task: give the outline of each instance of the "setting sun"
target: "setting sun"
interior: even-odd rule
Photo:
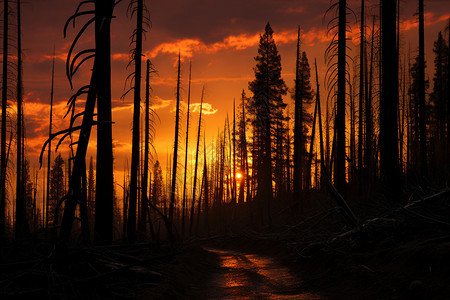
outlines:
[[[241,173],[237,173],[236,176],[237,179],[241,179],[242,178],[242,174]]]

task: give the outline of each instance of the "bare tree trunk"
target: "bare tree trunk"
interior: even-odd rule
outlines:
[[[237,190],[236,170],[236,122],[235,103],[235,99],[233,99],[233,200],[235,204],[237,201],[237,193],[236,188]]]
[[[206,134],[204,132],[204,213],[205,227],[207,234],[209,231],[209,221],[208,217],[209,205],[209,183],[207,162],[206,153],[206,137],[205,139]]]
[[[398,159],[398,134],[397,125],[398,89],[398,60],[396,55],[391,55],[396,52],[396,12],[397,4],[396,0],[382,0],[382,74],[381,78],[382,82],[382,86],[380,106],[380,138],[381,154],[380,159],[381,177],[383,180],[384,189],[388,197],[398,201],[401,194],[401,177]]]
[[[363,181],[363,147],[364,139],[363,135],[364,103],[364,98],[365,94],[364,92],[365,74],[365,63],[364,59],[365,55],[365,0],[361,0],[361,8],[360,47],[359,85],[359,110],[358,117],[359,115],[358,134],[358,197],[361,201],[362,197]]]
[[[155,239],[155,235],[152,222],[151,215],[147,213],[149,209],[149,205],[148,188],[147,189],[148,181],[149,169],[148,165],[149,157],[150,131],[150,105],[149,101],[150,95],[150,60],[147,60],[146,77],[146,91],[145,114],[145,118],[144,157],[144,165],[142,183],[142,206],[141,210],[143,223],[143,227],[144,233],[146,228],[146,223],[148,220],[151,236],[154,241]],[[148,214],[148,219],[146,218]]]
[[[95,79],[95,84],[97,95],[97,110],[98,114],[97,139],[97,156],[96,189],[95,224],[95,240],[100,242],[111,243],[112,239],[113,229],[113,162],[112,139],[111,97],[111,47],[110,26],[114,5],[114,0],[95,1],[96,20],[95,21],[96,34],[95,38],[96,42],[96,52],[95,61],[98,73]]]
[[[7,76],[8,72],[8,37],[9,39],[8,31],[9,23],[8,25],[9,13],[9,0],[4,0],[3,19],[3,62],[2,85],[2,109],[0,146],[1,150],[0,157],[1,162],[0,163],[0,236],[1,238],[5,237],[6,233],[6,170],[7,166],[6,153],[6,130],[7,108],[7,100],[8,80]]]
[[[370,69],[368,81],[368,91],[366,95],[366,103],[365,107],[366,109],[365,114],[366,138],[365,149],[364,156],[365,154],[366,177],[366,183],[369,185],[375,177],[373,173],[377,172],[374,166],[373,145],[373,124],[372,107],[373,73],[374,50],[375,20],[375,15],[373,18],[372,29],[371,48],[370,65]]]
[[[315,130],[316,123],[318,106],[317,101],[318,98],[316,97],[314,112],[313,123],[311,134],[311,138],[310,145],[309,154],[308,165],[307,165],[305,177],[306,177],[306,189],[310,189],[312,185],[311,182],[311,171],[313,156],[313,149],[315,134],[316,128]]]
[[[319,125],[320,145],[320,170],[321,182],[320,186],[322,187],[325,176],[325,169],[326,167],[324,159],[325,159],[324,154],[323,138],[322,125],[321,105],[320,100],[320,88],[318,76],[317,65],[316,59],[315,61],[316,82],[316,91],[317,89],[316,95],[316,99],[318,107],[318,112],[319,122],[318,127]]]
[[[16,177],[16,220],[15,235],[16,239],[22,238],[29,233],[29,226],[27,216],[26,204],[24,194],[23,167],[23,146],[22,131],[23,121],[22,96],[23,92],[22,79],[22,66],[21,31],[21,15],[20,0],[17,0],[17,28],[18,32],[17,43],[17,116],[17,154]]]
[[[447,153],[447,160],[450,154],[450,18],[448,20],[448,46],[447,67],[447,150],[449,153]],[[448,164],[448,168],[450,168],[450,164]]]
[[[142,31],[143,11],[143,0],[137,0],[137,19],[135,35],[135,47],[133,57],[135,63],[134,80],[134,95],[133,118],[132,143],[131,168],[130,187],[129,212],[127,229],[128,239],[130,243],[135,243],[136,225],[136,216],[138,180],[139,160],[140,145],[139,141],[140,125],[140,113],[141,91],[141,75],[142,43],[142,37],[143,29]]]
[[[198,157],[200,141],[201,125],[202,113],[202,109],[204,93],[204,88],[203,86],[202,92],[200,110],[199,117],[198,132],[197,141],[196,154],[195,163],[194,176],[193,191],[191,208],[190,219],[190,226],[189,233],[192,234],[193,225],[194,219],[194,213],[195,199],[196,193],[197,179],[198,161]]]
[[[83,242],[85,244],[90,244],[90,235],[89,224],[87,208],[88,208],[87,203],[87,186],[86,165],[86,161],[83,165],[82,176],[82,186],[81,184],[82,194],[80,206],[81,226]]]
[[[67,197],[64,209],[64,214],[62,219],[60,236],[61,240],[62,251],[65,251],[70,238],[77,202],[82,198],[82,179],[85,162],[85,158],[93,121],[95,102],[95,98],[96,92],[94,86],[95,86],[96,78],[97,60],[95,60],[91,78],[90,86],[86,102],[84,114],[80,133],[80,137],[76,153],[74,167],[70,177],[68,197]],[[55,214],[55,221],[57,221],[57,214]],[[54,208],[57,212],[58,207]]]
[[[339,0],[339,21],[338,28],[339,26],[338,39],[338,85],[336,121],[336,145],[337,151],[336,160],[335,175],[336,189],[345,197],[346,174],[345,167],[346,148],[345,127],[345,109],[346,87],[346,25],[347,27],[346,18],[347,9],[346,0]]]
[[[189,76],[188,93],[187,114],[187,118],[186,125],[187,123],[186,131],[186,135],[185,156],[184,181],[183,188],[182,213],[182,233],[184,236],[185,226],[186,204],[186,187],[187,175],[188,155],[189,133],[189,126],[190,108],[191,86],[192,64],[190,61]]]
[[[300,58],[301,54],[300,47],[300,38],[301,30],[299,26],[298,30],[297,47],[296,69],[295,90],[295,101],[294,124],[294,175],[293,173],[294,181],[293,187],[294,191],[293,195],[294,197],[294,201],[299,201],[303,187],[303,149],[304,145],[303,136],[303,109],[302,105],[303,99],[303,82],[299,82],[303,80],[303,74],[300,74]]]
[[[180,54],[179,52],[178,63],[177,88],[177,94],[176,115],[175,134],[174,149],[172,179],[170,198],[169,209],[169,215],[168,219],[169,225],[169,234],[171,238],[171,242],[173,242],[173,215],[175,199],[176,185],[177,164],[178,150],[179,125],[180,116],[179,114],[180,108],[180,73],[181,63]]]
[[[420,168],[422,176],[428,176],[427,157],[427,151],[426,118],[425,95],[425,70],[424,37],[424,7],[423,0],[419,0],[419,55],[418,68],[419,66],[418,74],[419,86],[418,84],[419,102],[419,115],[420,147]]]

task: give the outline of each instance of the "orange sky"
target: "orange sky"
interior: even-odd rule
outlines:
[[[322,88],[325,68],[323,52],[330,40],[326,35],[326,21],[322,18],[329,5],[329,0],[304,1],[298,0],[250,0],[244,1],[169,0],[165,1],[146,1],[151,14],[152,26],[144,43],[145,58],[150,58],[159,73],[152,80],[152,104],[160,119],[157,123],[154,144],[159,159],[165,164],[167,153],[172,151],[174,132],[174,114],[176,78],[176,58],[179,50],[182,56],[182,101],[187,101],[187,83],[189,59],[193,64],[192,102],[199,104],[203,84],[206,89],[205,98],[207,113],[204,118],[207,142],[216,136],[218,128],[222,127],[227,114],[232,114],[233,98],[239,99],[242,89],[247,90],[249,81],[253,78],[254,57],[257,53],[259,37],[269,20],[275,32],[275,39],[282,58],[283,76],[289,88],[293,88],[296,44],[296,26],[301,25],[303,32],[302,50],[306,51],[311,65],[316,57],[319,65],[319,75]],[[71,40],[82,23],[82,19],[76,23],[76,29],[69,28],[68,38],[64,40],[62,32],[65,21],[77,6],[79,0],[38,0],[23,4],[24,87],[26,96],[25,117],[27,140],[27,150],[32,166],[37,166],[37,156],[48,132],[48,122],[52,48],[56,48],[57,59],[56,66],[54,131],[67,127],[68,121],[63,119],[65,104],[72,92],[65,76],[64,62]],[[121,184],[125,159],[130,159],[131,150],[132,94],[123,101],[119,99],[124,90],[125,77],[132,71],[124,69],[128,61],[129,39],[135,21],[128,18],[126,12],[128,0],[116,6],[115,17],[112,22],[112,46],[113,122],[113,136],[115,143],[115,179]],[[425,37],[428,72],[432,77],[432,61],[431,50],[438,31],[443,29],[450,14],[450,2],[446,0],[427,0],[426,5],[426,33]],[[417,46],[417,25],[414,14],[417,1],[402,1],[402,46],[407,50],[409,42],[414,52]],[[89,66],[85,65],[74,81],[75,89],[89,83]],[[358,26],[354,16],[349,20],[353,29],[352,57],[358,53]],[[190,149],[194,149],[198,110],[192,114]],[[78,50],[93,46],[92,32],[88,31]],[[349,1],[349,5],[357,14],[359,10],[359,1]],[[369,11],[375,12],[379,1],[368,1]],[[95,134],[94,130],[89,155],[95,152]],[[181,136],[180,157],[184,157],[184,135]],[[67,146],[62,145],[60,150],[67,158]],[[284,99],[291,104],[290,93]],[[185,129],[185,117],[181,129]],[[43,182],[39,179],[39,190]]]

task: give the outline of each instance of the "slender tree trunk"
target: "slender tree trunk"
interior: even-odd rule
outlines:
[[[355,170],[357,158],[356,157],[356,118],[355,99],[355,95],[354,86],[356,86],[356,77],[354,76],[353,86],[349,87],[350,93],[349,99],[350,101],[350,147],[348,163],[348,177],[350,183],[355,179]],[[354,68],[355,73],[357,68]],[[360,184],[357,185],[360,186]]]
[[[287,118],[286,123],[287,121],[287,131],[286,150],[286,191],[288,195],[291,193],[291,162],[290,164],[291,142],[290,129],[289,118]],[[289,116],[289,110],[288,112],[288,116]]]
[[[301,30],[299,26],[298,30],[297,47],[296,72],[295,87],[295,101],[294,124],[294,182],[293,186],[294,192],[294,201],[300,201],[301,194],[303,187],[303,161],[304,163],[303,154],[304,147],[303,134],[303,109],[302,105],[303,99],[303,81],[303,75],[300,70],[301,58],[300,39]]]
[[[360,41],[360,51],[359,86],[359,110],[358,117],[359,115],[358,134],[358,195],[360,200],[362,199],[363,179],[363,143],[364,141],[363,132],[364,106],[364,84],[366,79],[364,75],[366,74],[365,69],[365,63],[364,59],[365,55],[365,0],[361,0],[361,14]]]
[[[97,136],[97,160],[96,183],[95,231],[95,240],[100,242],[111,243],[113,231],[113,162],[112,139],[111,95],[111,47],[110,26],[114,5],[114,0],[102,0],[95,2],[96,19],[95,22],[96,34],[95,38],[96,44],[96,65],[98,72],[95,83],[98,101],[97,106],[98,117]]]
[[[209,231],[209,221],[208,217],[209,203],[209,186],[208,169],[207,165],[206,146],[206,137],[205,139],[206,134],[204,132],[204,213],[205,227],[207,234]]]
[[[192,63],[190,62],[189,74],[188,95],[187,111],[186,132],[185,158],[184,179],[183,190],[182,211],[182,233],[184,236],[185,226],[186,204],[186,189],[187,175],[188,155],[189,133],[189,127],[190,107],[191,87]]]
[[[418,68],[419,66],[418,75],[419,83],[418,87],[419,99],[419,111],[420,151],[420,165],[421,175],[428,176],[427,158],[426,121],[425,93],[425,70],[424,37],[424,5],[423,0],[419,0],[419,57]]]
[[[82,173],[82,182],[81,187],[82,191],[81,194],[82,194],[80,206],[81,226],[82,235],[83,243],[86,244],[90,244],[90,232],[89,227],[87,199],[87,184],[86,167],[86,163],[85,161],[82,167],[83,168]]]
[[[142,183],[142,195],[141,199],[143,205],[141,209],[143,224],[143,229],[145,233],[146,225],[147,221],[149,222],[150,233],[153,240],[155,240],[155,236],[152,222],[150,213],[147,220],[147,213],[149,209],[149,204],[148,189],[147,187],[148,183],[149,165],[148,167],[149,157],[150,131],[150,105],[149,101],[150,97],[150,60],[147,60],[146,77],[146,91],[145,114],[145,121],[144,154],[144,165]]]
[[[204,93],[204,88],[203,86],[202,92],[200,110],[199,116],[198,133],[197,139],[196,154],[195,162],[194,177],[192,202],[191,207],[190,222],[190,226],[189,233],[192,234],[193,225],[194,219],[194,212],[195,200],[196,192],[197,180],[198,160],[199,149],[200,141],[201,125],[202,113],[202,109]]]
[[[177,166],[178,148],[179,126],[179,121],[180,117],[179,113],[180,109],[180,75],[181,61],[179,53],[178,62],[177,88],[177,92],[176,117],[175,132],[174,151],[173,162],[172,169],[173,167],[172,176],[172,180],[170,197],[169,210],[169,217],[168,217],[170,229],[169,230],[169,234],[173,243],[173,237],[172,233],[173,227],[173,214],[175,201],[176,183]]]
[[[0,146],[1,150],[0,157],[1,162],[0,163],[0,236],[1,238],[5,237],[6,233],[6,169],[7,165],[6,154],[6,130],[7,108],[7,100],[8,80],[7,76],[8,72],[8,41],[9,37],[8,32],[9,23],[8,25],[9,13],[9,0],[4,0],[3,21],[3,62],[2,85],[2,109]]]
[[[306,177],[306,189],[310,189],[312,185],[311,182],[311,171],[313,156],[313,148],[315,136],[315,134],[316,128],[315,130],[317,115],[318,103],[317,105],[318,98],[316,97],[314,112],[313,123],[311,134],[311,138],[310,145],[309,154],[308,165],[307,165],[305,177]]]
[[[338,85],[336,121],[336,145],[337,151],[336,160],[335,175],[336,189],[345,197],[346,174],[345,167],[346,148],[345,127],[345,109],[346,87],[346,25],[347,27],[346,18],[347,9],[346,0],[340,0],[339,2],[338,49]]]
[[[49,127],[49,140],[48,147],[47,174],[47,184],[46,188],[47,192],[45,200],[45,229],[47,232],[48,228],[49,217],[48,213],[50,205],[50,180],[51,158],[51,148],[52,124],[52,115],[53,107],[54,85],[54,69],[55,62],[54,64],[55,56],[55,50],[53,51],[52,64],[51,87],[50,100],[50,104]]]
[[[320,88],[318,76],[317,65],[316,59],[315,61],[316,82],[316,99],[318,107],[319,126],[320,144],[320,170],[321,182],[320,186],[322,187],[325,176],[325,170],[326,166],[324,160],[325,159],[324,154],[323,136],[322,127],[321,102],[320,104]]]
[[[398,94],[398,60],[396,55],[391,55],[396,52],[396,0],[382,0],[382,74],[381,78],[382,82],[382,86],[380,106],[380,138],[381,154],[380,159],[381,177],[383,180],[384,189],[388,197],[398,201],[401,194],[401,177],[398,158],[398,141],[397,118],[397,111],[399,95]]]
[[[447,158],[448,158],[450,154],[450,17],[448,20],[448,46],[447,67],[447,150],[449,153],[447,153]],[[450,164],[448,164],[448,171],[450,171]]]
[[[91,78],[89,91],[87,96],[78,145],[76,152],[73,172],[70,173],[69,189],[68,196],[65,202],[64,213],[62,220],[60,236],[61,238],[61,251],[65,251],[70,238],[77,202],[81,200],[82,194],[82,180],[83,172],[85,169],[85,158],[92,126],[95,106],[96,92],[94,87],[95,85],[97,73],[97,59],[95,59]],[[55,214],[55,221],[57,221],[57,214]],[[97,218],[96,220],[96,226],[98,226]],[[96,219],[97,215],[97,205],[96,208]],[[112,208],[111,210],[111,220],[112,218]],[[96,198],[98,199],[99,195],[97,194]],[[111,232],[111,239],[112,237],[112,230]],[[98,175],[99,170],[97,170]]]
[[[16,220],[15,235],[16,239],[22,238],[29,233],[29,226],[27,218],[26,202],[25,201],[23,175],[23,165],[22,146],[23,148],[22,129],[23,124],[22,117],[22,100],[22,60],[21,37],[21,11],[20,6],[21,0],[17,0],[17,24],[18,28],[17,47],[17,116],[17,154],[16,177]]]
[[[373,136],[372,101],[373,65],[374,55],[374,41],[375,17],[373,17],[372,32],[371,45],[370,68],[369,76],[368,81],[368,90],[366,94],[365,113],[365,124],[366,128],[365,143],[365,150],[364,154],[366,171],[366,183],[367,187],[371,182],[375,176],[371,173],[376,171],[373,165]]]
[[[138,183],[139,158],[140,146],[139,140],[140,126],[140,113],[141,91],[141,71],[142,63],[141,65],[142,53],[142,36],[143,30],[142,26],[143,16],[143,0],[137,0],[137,21],[135,35],[135,40],[136,44],[134,55],[135,68],[134,91],[133,123],[132,138],[131,172],[130,183],[130,188],[129,211],[127,230],[129,243],[135,243],[136,219],[136,211]]]
[[[236,188],[237,190],[236,168],[236,122],[235,103],[235,99],[233,99],[233,195],[234,203],[238,202],[237,201],[237,193]]]

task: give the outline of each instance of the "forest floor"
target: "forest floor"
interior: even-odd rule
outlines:
[[[214,237],[192,240],[190,244],[193,251],[191,256],[185,251],[193,270],[200,271],[200,283],[195,273],[185,274],[178,279],[173,279],[172,283],[183,282],[185,290],[179,294],[191,298],[218,299],[252,299],[256,298],[285,299],[450,299],[450,211],[449,190],[427,197],[388,209],[383,213],[366,221],[357,229],[352,230],[344,225],[340,216],[331,217],[327,214],[319,214],[295,224],[286,224],[238,233],[221,234]],[[252,263],[255,257],[262,259],[269,258],[289,274],[288,280],[299,280],[296,287],[280,285],[271,291],[266,287],[263,279],[257,279],[257,295],[248,291],[255,288],[254,282],[246,286],[235,288],[242,283],[236,282],[235,277],[255,277],[247,271],[236,274],[235,266],[225,264],[240,264],[247,269],[249,257]],[[230,286],[226,288],[217,284],[217,279],[223,276]],[[278,285],[277,276],[272,276],[273,283]],[[216,293],[211,293],[210,288],[217,288]],[[188,268],[186,263],[182,262],[183,268]],[[228,272],[228,278],[224,277],[224,272]],[[235,293],[241,291],[240,297]],[[270,272],[265,272],[271,278]]]
[[[248,218],[236,216],[226,221],[220,221],[226,230],[220,230],[215,233],[187,240],[173,248],[164,245],[148,244],[74,247],[65,256],[49,255],[52,251],[51,244],[40,239],[20,241],[1,246],[0,277],[0,299],[251,299],[450,299],[450,223],[450,209],[449,192],[445,191],[386,211],[366,221],[357,229],[348,228],[340,215],[324,210],[300,221],[296,218],[289,218],[283,214],[293,214],[290,209],[274,210],[271,227],[246,227],[238,221],[248,222]]]

